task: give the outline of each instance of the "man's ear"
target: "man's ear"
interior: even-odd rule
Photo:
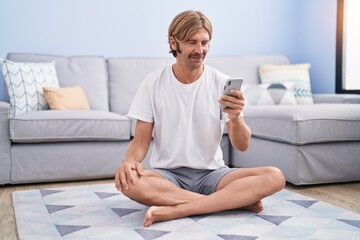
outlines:
[[[176,41],[174,37],[172,36],[170,37],[169,38],[169,42],[171,46],[171,49],[176,51]]]

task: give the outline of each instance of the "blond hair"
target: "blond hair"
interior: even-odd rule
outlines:
[[[179,14],[174,18],[169,26],[168,33],[168,37],[170,48],[170,54],[171,52],[175,58],[177,54],[176,50],[172,49],[170,42],[170,37],[174,37],[178,41],[182,42],[188,40],[194,33],[203,28],[208,32],[210,41],[212,37],[212,25],[209,19],[200,11],[195,11],[189,10],[183,12]]]

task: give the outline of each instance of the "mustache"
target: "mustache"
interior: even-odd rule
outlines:
[[[189,57],[190,58],[194,57],[195,58],[204,58],[205,56],[205,54],[193,53],[194,54],[190,54]]]

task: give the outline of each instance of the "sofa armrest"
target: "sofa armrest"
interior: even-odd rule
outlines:
[[[360,104],[360,95],[354,94],[313,94],[314,103],[318,104],[319,103],[355,103]]]
[[[9,103],[0,101],[0,167],[0,184],[10,183],[10,177],[11,163],[10,154],[11,144],[9,126]]]

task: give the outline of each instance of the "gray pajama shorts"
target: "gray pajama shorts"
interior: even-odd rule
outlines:
[[[173,169],[166,169],[158,168],[152,169],[166,179],[170,181],[179,187],[190,191],[206,195],[209,195],[215,192],[218,184],[223,177],[228,173],[236,169],[237,168],[230,168],[226,166],[213,170],[195,169],[184,167]]]

